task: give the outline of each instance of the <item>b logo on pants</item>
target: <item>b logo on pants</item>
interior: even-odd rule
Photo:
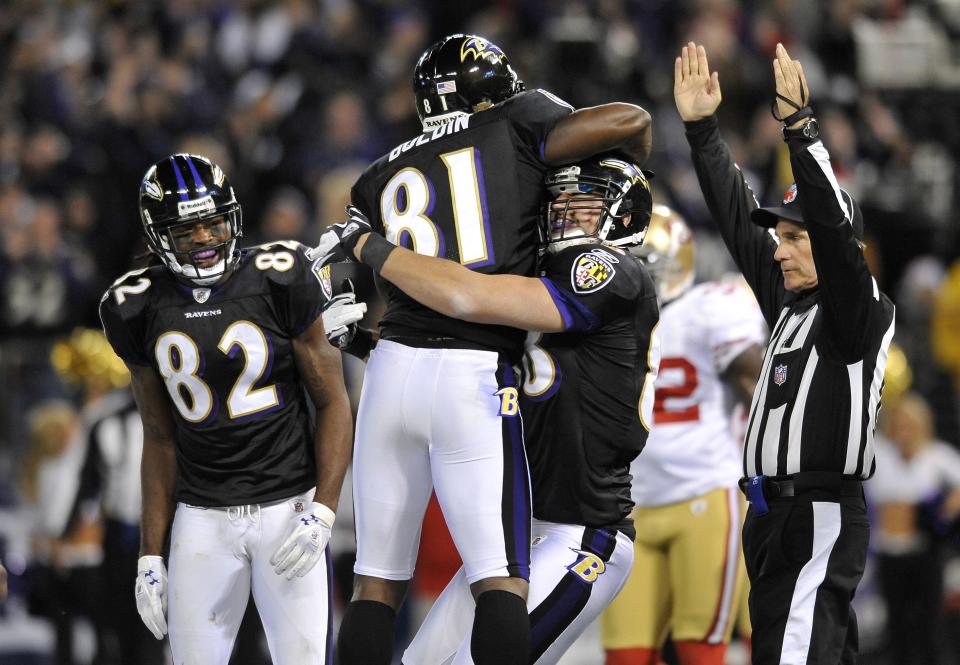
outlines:
[[[496,393],[500,398],[500,408],[498,414],[500,416],[511,417],[515,416],[519,413],[518,394],[517,388],[513,387],[507,387],[500,390]]]
[[[605,563],[596,555],[590,552],[570,548],[579,555],[577,560],[566,568],[579,577],[588,584],[594,583],[600,575],[604,574],[605,568]]]

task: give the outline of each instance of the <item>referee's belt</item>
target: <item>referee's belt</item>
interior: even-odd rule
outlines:
[[[766,501],[781,498],[796,497],[815,493],[825,497],[862,497],[862,479],[856,476],[848,475],[832,472],[803,472],[784,476],[757,476],[742,478],[738,481],[740,489],[758,512],[761,508],[766,512]]]

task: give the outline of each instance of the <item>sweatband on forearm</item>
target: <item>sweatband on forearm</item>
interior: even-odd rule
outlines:
[[[380,273],[385,262],[392,251],[396,249],[396,245],[392,244],[379,234],[370,233],[361,251],[361,262],[371,267],[376,274]]]

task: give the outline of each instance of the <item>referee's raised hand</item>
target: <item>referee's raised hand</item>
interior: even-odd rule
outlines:
[[[675,59],[675,72],[674,93],[676,106],[681,117],[685,122],[699,120],[713,114],[720,103],[722,98],[717,72],[710,73],[705,47],[698,46],[692,41],[681,49],[681,55]]]
[[[777,100],[777,108],[780,118],[786,118],[800,109],[809,105],[810,93],[801,62],[791,59],[783,44],[778,43],[776,49],[776,57],[773,61],[773,69],[776,87]]]

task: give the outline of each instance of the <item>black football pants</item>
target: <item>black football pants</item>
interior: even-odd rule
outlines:
[[[751,505],[743,529],[744,554],[750,583],[749,608],[753,630],[752,665],[854,665],[858,648],[857,621],[851,602],[865,566],[870,527],[862,494],[855,497],[828,497],[809,495],[769,500],[769,512],[758,517]]]

